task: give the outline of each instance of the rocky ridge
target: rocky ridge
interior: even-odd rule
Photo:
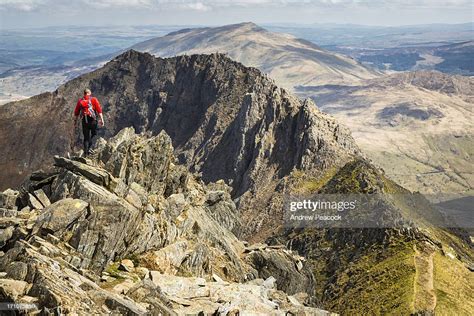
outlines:
[[[70,100],[72,96],[80,96],[85,87],[90,87],[103,103],[107,118],[107,129],[101,133],[106,138],[114,136],[123,128],[133,126],[137,132],[150,131],[154,136],[163,130],[170,136],[178,159],[193,172],[200,173],[205,183],[222,179],[232,187],[232,198],[239,198],[238,205],[255,225],[249,228],[247,233],[252,234],[276,214],[271,213],[260,219],[252,218],[258,211],[268,209],[266,205],[279,180],[296,169],[322,173],[334,167],[342,166],[360,153],[348,130],[330,116],[320,112],[311,100],[302,101],[275,85],[273,81],[255,68],[248,68],[221,54],[182,56],[164,59],[131,50],[119,56],[100,69],[68,82],[53,93],[47,93],[16,103],[11,103],[3,106],[5,115],[0,118],[0,130],[6,137],[1,139],[0,143],[5,149],[0,155],[0,165],[5,172],[1,174],[0,183],[13,187],[23,174],[51,165],[51,157],[56,154],[65,155],[76,143],[69,122],[62,119],[71,115]],[[25,148],[25,152],[19,151],[18,147]]]
[[[281,246],[249,245],[237,239],[230,230],[240,224],[236,212],[236,207],[229,194],[230,188],[221,181],[205,185],[176,162],[170,138],[164,131],[153,137],[135,134],[132,128],[126,128],[108,141],[101,139],[97,142],[94,159],[55,157],[55,169],[51,172],[38,171],[32,174],[19,191],[7,190],[0,194],[2,216],[1,220],[0,293],[2,301],[29,304],[44,313],[80,313],[107,314],[112,312],[129,315],[163,314],[228,314],[243,313],[324,315],[328,313],[310,306],[314,282],[309,266],[304,259]]]

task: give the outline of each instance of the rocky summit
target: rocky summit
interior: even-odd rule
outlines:
[[[315,281],[304,258],[280,246],[261,244],[250,245],[237,239],[231,230],[240,224],[234,203],[230,197],[230,188],[221,181],[205,184],[176,162],[170,138],[164,131],[153,137],[135,134],[133,128],[126,128],[107,141],[101,139],[97,142],[94,155],[91,159],[54,157],[55,168],[50,172],[34,172],[23,184],[20,191],[7,190],[0,194],[2,211],[0,238],[2,254],[0,258],[0,295],[2,302],[24,303],[31,313],[96,315],[115,313],[127,315],[236,314],[242,313],[276,315],[296,314],[303,315],[329,315],[325,311],[311,307]]]

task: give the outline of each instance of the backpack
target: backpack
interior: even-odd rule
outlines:
[[[92,104],[92,98],[91,96],[88,100],[88,104],[87,108],[83,108],[85,107],[81,106],[81,112],[83,116],[85,118],[86,124],[88,121],[88,116],[92,118],[92,120],[95,120],[96,118],[96,114]],[[87,101],[83,98],[82,99],[83,101]],[[82,103],[81,104],[82,106]]]

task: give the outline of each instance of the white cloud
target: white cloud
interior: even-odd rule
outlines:
[[[193,0],[195,1],[187,0],[155,0],[154,5],[158,8],[162,8],[181,9],[186,10],[203,11],[207,11],[211,10],[214,6],[214,2],[212,1],[200,0],[202,1]]]
[[[95,7],[105,8],[116,7],[148,7],[152,6],[154,1],[152,0],[80,0],[83,2],[88,5]]]
[[[65,8],[76,8],[85,5],[98,8],[137,8],[176,9],[202,11],[208,11],[215,8],[230,7],[277,7],[297,5],[299,6],[344,7],[362,6],[369,7],[380,7],[384,6],[391,7],[409,8],[414,7],[418,8],[423,7],[449,7],[472,6],[472,0],[78,0],[74,1],[64,0],[0,0],[0,9],[13,9],[21,11],[33,11],[44,7]]]
[[[157,1],[151,0],[78,0],[74,1],[64,0],[0,0],[0,9],[12,9],[22,11],[32,11],[43,8],[67,8],[74,9],[84,6],[100,8],[121,7],[150,7]]]
[[[192,3],[184,4],[182,7],[186,9],[190,9],[198,11],[208,11],[212,9],[210,6],[208,6],[201,2],[196,2],[198,3]]]
[[[21,11],[32,11],[36,9],[41,6],[45,5],[50,0],[0,0],[0,8],[3,9],[15,9]]]
[[[286,5],[297,4],[328,5],[370,4],[374,5],[380,3],[386,4],[390,3],[394,4],[407,5],[413,4],[418,5],[422,4],[425,5],[460,5],[471,4],[472,0],[203,0],[199,1],[193,0],[156,0],[156,2],[160,4],[187,3],[187,4],[200,3],[207,6],[228,5]]]

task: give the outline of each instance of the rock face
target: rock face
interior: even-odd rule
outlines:
[[[28,172],[49,166],[52,155],[65,155],[75,141],[69,124],[61,123],[52,130],[53,122],[64,122],[63,118],[69,116],[72,110],[71,101],[81,96],[83,88],[90,87],[102,102],[106,113],[108,128],[102,135],[107,138],[115,135],[124,127],[133,126],[136,132],[150,131],[155,136],[164,130],[170,137],[180,163],[184,164],[193,172],[201,173],[204,182],[215,182],[221,179],[232,186],[232,198],[242,197],[239,201],[239,208],[260,210],[270,197],[254,198],[255,194],[274,191],[277,181],[295,169],[314,170],[321,172],[335,166],[341,166],[360,153],[348,131],[331,117],[320,112],[311,100],[301,101],[275,85],[273,81],[254,68],[248,68],[220,54],[184,56],[166,59],[156,58],[148,54],[129,50],[98,70],[80,77],[62,86],[52,94],[47,93],[16,103],[11,103],[3,106],[5,115],[0,118],[0,128],[5,137],[0,140],[0,145],[5,149],[0,155],[0,167],[7,172],[1,174],[0,183],[7,187],[17,184],[21,176],[11,173],[21,165],[19,172]],[[122,167],[119,156],[117,161],[109,161],[115,176],[120,175]],[[135,178],[139,172],[156,172],[140,166],[127,177]],[[28,147],[30,151],[22,152],[18,148]],[[256,226],[247,233],[254,234]],[[43,111],[36,111],[40,103]],[[19,123],[12,124],[14,118]]]
[[[76,139],[72,137],[69,123],[55,123],[59,117],[69,117],[72,110],[71,102],[80,97],[84,87],[89,86],[103,103],[108,123],[105,137],[113,136],[124,127],[133,126],[137,132],[150,131],[157,135],[162,129],[170,136],[179,158],[194,170],[203,172],[204,179],[210,181],[222,179],[233,181],[233,188],[240,193],[262,180],[256,178],[257,173],[270,178],[276,174],[282,175],[297,167],[310,166],[324,166],[333,164],[333,159],[340,160],[357,149],[346,129],[339,125],[331,118],[319,112],[311,101],[302,102],[278,87],[258,70],[245,67],[220,54],[184,56],[166,59],[155,58],[148,54],[128,51],[98,70],[80,77],[60,87],[56,92],[43,94],[17,103],[10,103],[3,107],[2,124],[3,144],[4,148],[0,160],[2,166],[25,164],[23,172],[35,170],[43,166],[55,154],[65,154]],[[17,185],[21,175],[15,175],[13,180],[8,180],[8,174],[3,172],[1,182],[3,186]],[[31,150],[19,156],[16,149],[28,146]],[[22,124],[10,124],[13,118],[19,122],[28,122],[28,128]],[[43,105],[41,111],[36,108],[39,103]],[[273,170],[268,169],[270,163],[274,165]]]
[[[47,311],[104,314],[114,311],[122,314],[139,315],[158,312],[173,314],[192,313],[223,313],[227,312],[284,314],[289,311],[307,314],[325,315],[325,312],[308,306],[289,295],[305,293],[312,295],[315,286],[309,265],[300,257],[287,250],[273,247],[247,247],[229,230],[239,225],[235,205],[229,194],[230,188],[222,183],[205,185],[187,172],[186,168],[177,164],[169,136],[164,131],[151,138],[135,134],[131,127],[121,131],[107,142],[102,139],[97,143],[95,159],[91,160],[55,157],[56,173],[43,179],[36,173],[25,183],[20,192],[5,191],[2,196],[16,196],[14,201],[3,202],[15,211],[22,208],[21,216],[2,218],[2,249],[5,253],[0,258],[0,271],[6,271],[5,279],[0,279],[0,296],[3,301],[19,303],[30,302],[37,310]],[[30,194],[39,190],[49,193],[43,197],[52,203],[40,209],[24,208],[29,202]],[[265,258],[266,270],[257,258]],[[295,282],[285,282],[289,275]]]

